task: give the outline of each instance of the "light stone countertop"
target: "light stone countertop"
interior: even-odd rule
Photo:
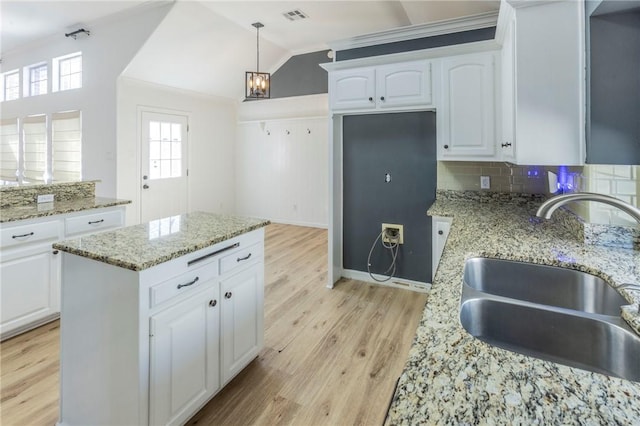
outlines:
[[[454,217],[451,229],[437,273],[403,373],[399,380],[386,421],[389,425],[444,424],[528,424],[640,425],[640,383],[611,377],[518,354],[495,347],[474,338],[461,327],[459,311],[464,260],[476,256],[517,260],[572,268],[599,275],[615,286],[624,283],[638,283],[640,275],[640,252],[627,249],[584,245],[574,234],[554,220],[540,221],[533,217],[539,202],[518,201],[446,199],[439,196],[428,215]],[[637,328],[640,323],[636,306],[625,308],[625,320]],[[640,292],[626,292],[627,299],[640,300]]]
[[[8,207],[0,208],[0,223],[10,222],[35,218],[69,213],[114,206],[128,204],[132,201],[127,200],[99,197],[87,197],[85,198],[76,198],[67,200],[55,201],[51,203],[33,203]]]
[[[267,220],[201,212],[194,212],[151,221],[144,224],[126,227],[112,231],[54,243],[53,248],[134,271],[140,271],[196,251],[270,224]]]

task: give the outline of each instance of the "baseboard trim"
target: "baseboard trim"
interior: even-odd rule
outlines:
[[[424,293],[428,293],[431,287],[431,283],[420,282],[401,278],[393,278],[386,282],[380,282],[376,281],[366,272],[347,269],[342,269],[341,276],[348,279],[352,279],[385,286],[404,289]],[[374,274],[378,279],[384,279],[384,277]]]

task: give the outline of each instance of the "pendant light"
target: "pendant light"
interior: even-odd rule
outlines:
[[[256,28],[257,34],[257,50],[256,71],[247,71],[245,74],[245,99],[263,99],[270,98],[270,73],[259,72],[259,29],[265,26],[261,22],[256,22],[251,25]]]

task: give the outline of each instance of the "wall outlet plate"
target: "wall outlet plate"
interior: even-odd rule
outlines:
[[[54,194],[46,194],[42,195],[38,195],[37,198],[37,203],[42,203],[53,202],[54,200]]]
[[[490,189],[490,176],[481,176],[480,179],[480,185],[481,189]]]
[[[391,241],[385,236],[384,231],[387,228],[397,229],[399,234],[399,244],[403,244],[404,243],[403,232],[403,225],[399,224],[394,224],[382,223],[382,229],[383,233],[382,238],[383,242],[391,243]]]

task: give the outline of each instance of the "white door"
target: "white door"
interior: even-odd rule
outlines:
[[[219,388],[219,325],[218,286],[210,289],[169,308],[151,317],[150,322],[151,329],[150,350],[150,425],[178,424],[183,423]]]
[[[188,120],[186,116],[148,112],[143,112],[141,123],[141,171],[142,175],[141,202],[141,223],[187,212],[188,206],[187,137]]]

